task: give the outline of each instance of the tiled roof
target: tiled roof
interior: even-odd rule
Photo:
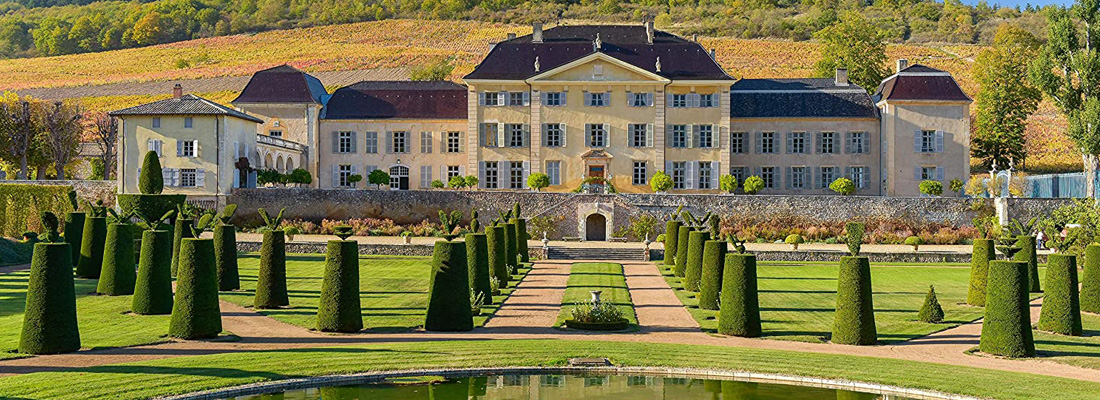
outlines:
[[[914,64],[887,78],[881,83],[872,98],[876,103],[885,100],[925,100],[948,101],[971,101],[950,74],[944,71],[918,64]]]
[[[836,85],[833,78],[812,78],[808,79],[743,79],[731,86],[731,118],[878,118],[878,111],[865,90],[854,84],[843,86]]]
[[[383,119],[406,118],[458,119],[467,119],[467,98],[466,87],[452,82],[390,81],[365,81],[336,90],[327,102],[322,114],[321,119]]]
[[[543,43],[533,43],[531,34],[497,44],[477,67],[464,79],[489,79],[518,80],[525,79],[595,53],[593,43],[598,33],[602,44],[599,52],[649,72],[669,79],[684,80],[732,80],[701,45],[662,31],[654,31],[654,44],[648,44],[645,26],[605,25],[581,25],[577,26],[559,26],[545,30]],[[537,56],[541,69],[536,73],[534,66]],[[658,56],[661,62],[660,73],[655,69]]]
[[[255,72],[241,93],[232,103],[322,103],[321,96],[326,95],[327,92],[320,80],[313,76],[288,65],[283,65]]]
[[[203,98],[191,94],[187,94],[178,99],[173,98],[157,101],[110,112],[109,114],[115,116],[138,115],[222,115],[234,117],[262,124],[263,120]]]

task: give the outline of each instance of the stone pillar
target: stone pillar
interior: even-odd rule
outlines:
[[[655,157],[654,162],[656,163],[654,171],[664,171],[665,167],[666,131],[665,112],[666,114],[666,93],[664,88],[656,88],[654,96],[654,107],[655,111],[654,128],[654,143]]]
[[[530,92],[530,171],[532,174],[542,172],[542,168],[543,164],[541,152],[542,145],[541,140],[542,136],[541,115],[541,91],[533,89]]]

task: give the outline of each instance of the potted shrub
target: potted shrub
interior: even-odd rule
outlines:
[[[620,309],[614,305],[599,301],[587,301],[576,305],[571,312],[571,317],[565,321],[566,327],[574,329],[608,331],[625,329],[629,326],[629,322],[623,315]]]
[[[904,244],[912,247],[914,252],[919,251],[919,246],[923,243],[922,239],[916,236],[909,236],[904,240]]]
[[[805,241],[800,235],[796,234],[789,234],[785,239],[785,243],[789,245],[791,250],[798,250],[799,245]]]
[[[411,239],[414,235],[411,231],[405,230],[407,231],[403,231],[400,235],[402,239],[402,243],[406,245],[410,245],[411,243]]]

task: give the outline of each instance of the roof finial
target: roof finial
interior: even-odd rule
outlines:
[[[534,62],[534,70],[535,72],[539,72],[540,70],[540,65],[539,58],[537,55]]]
[[[655,71],[657,72],[661,72],[661,61],[659,55],[656,60],[655,67]]]
[[[597,32],[596,38],[595,39],[593,43],[594,47],[594,51],[599,51],[602,47],[602,41],[600,35],[601,34]]]

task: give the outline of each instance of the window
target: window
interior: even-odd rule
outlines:
[[[544,105],[549,106],[564,106],[565,104],[564,99],[566,94],[562,92],[544,92]]]
[[[447,181],[443,182],[446,184],[453,178],[457,176],[461,176],[461,170],[460,166],[454,165],[446,166],[446,175]]]
[[[632,185],[647,185],[647,161],[634,161],[632,169]]]
[[[716,94],[702,94],[698,95],[700,100],[699,107],[717,107],[717,98]]]
[[[821,132],[819,135],[819,153],[826,154],[836,154],[836,132]]]
[[[699,166],[697,186],[698,189],[711,189],[711,185],[713,173],[712,166],[712,162],[699,162],[698,165]]]
[[[851,172],[850,177],[857,189],[864,189],[868,186],[869,178],[869,168],[865,166],[854,166],[850,168]]]
[[[178,147],[177,156],[182,157],[197,157],[198,140],[186,140],[184,141],[178,141],[177,144]]]
[[[819,187],[825,189],[829,188],[830,184],[837,179],[835,171],[835,167],[829,166],[820,167],[820,183]]]
[[[281,130],[270,130],[268,133],[269,136],[277,138],[281,138],[283,135],[283,131]]]
[[[509,169],[509,188],[514,189],[522,189],[524,186],[523,178],[524,172],[523,162],[515,161],[511,161]]]
[[[736,154],[742,154],[746,152],[746,136],[745,132],[733,132],[730,136],[730,147],[731,153]]]
[[[695,128],[696,129],[698,142],[696,147],[705,148],[709,148],[714,147],[713,132],[713,125],[696,125]]]
[[[446,153],[459,153],[462,151],[461,132],[453,131],[451,132],[446,132],[447,138],[447,144]]]
[[[408,143],[407,132],[403,131],[393,131],[392,134],[392,145],[393,153],[408,153]]]
[[[787,149],[787,153],[796,154],[802,154],[806,153],[806,132],[788,132]]]
[[[938,152],[940,145],[936,144],[942,137],[936,130],[922,130],[918,139],[919,149],[919,153],[931,153]]]
[[[496,92],[483,92],[482,95],[482,105],[489,106],[497,106],[501,105],[502,93]]]
[[[794,167],[790,167],[789,182],[788,187],[791,189],[804,189],[807,187],[806,182],[806,167],[802,166],[796,166]]]
[[[540,386],[545,387],[564,387],[564,377],[560,375],[540,375]]]
[[[354,139],[355,133],[350,131],[341,131],[337,132],[337,136],[336,153],[351,153],[355,152],[354,146],[356,141]]]
[[[508,92],[508,106],[522,106],[527,104],[525,100],[526,96],[526,92]]]
[[[630,147],[648,147],[648,124],[631,124],[627,127],[630,133]]]
[[[672,94],[671,107],[676,108],[683,108],[690,107],[691,103],[689,97],[691,96],[688,94]]]
[[[371,154],[378,154],[378,136],[377,132],[365,132],[365,147],[366,153]]]
[[[651,106],[651,93],[629,93],[628,96],[629,105],[633,107],[646,107]]]
[[[602,79],[604,74],[603,65],[595,64],[597,65],[593,65],[593,78],[596,79]]]
[[[192,168],[185,168],[180,170],[180,187],[197,187],[197,177],[198,173],[196,169]]]
[[[184,120],[184,128],[193,128],[193,118],[191,117],[185,117]]]
[[[550,181],[550,185],[561,185],[561,161],[546,161],[546,173]]]
[[[345,164],[346,165],[338,165],[338,183],[339,187],[352,187],[353,183],[349,181],[349,177],[354,174],[353,167],[354,166]]]
[[[432,150],[433,144],[433,132],[421,132],[420,139],[421,149],[421,153],[432,153],[433,149]]]
[[[598,92],[594,93],[590,92],[585,92],[586,100],[586,106],[599,107],[608,106],[609,104],[610,93],[604,92]]]
[[[758,153],[763,154],[775,154],[777,149],[776,148],[776,132],[761,132],[758,136],[759,142],[757,146]]]
[[[498,123],[481,123],[479,125],[480,141],[483,147],[498,147],[498,138],[497,134],[498,128]]]
[[[161,118],[159,117],[156,117],[152,118],[152,126],[153,128],[157,128],[161,127]]]
[[[543,145],[549,147],[564,147],[564,125],[559,123],[549,123],[545,125],[545,140]]]
[[[401,189],[401,182],[402,178],[408,179],[409,175],[409,169],[405,166],[398,165],[392,167],[389,169],[390,181],[390,189]]]
[[[761,167],[761,177],[764,182],[764,189],[772,189],[776,187],[776,167]]]
[[[163,141],[158,139],[151,139],[147,141],[147,147],[146,151],[151,151],[156,152],[158,157],[163,157],[162,149],[163,145]]]
[[[605,124],[586,124],[586,128],[588,135],[588,147],[607,147],[607,129]]]
[[[937,171],[937,167],[933,166],[921,166],[920,169],[920,180],[939,180]]]
[[[729,172],[731,176],[735,177],[737,180],[738,186],[741,186],[746,178],[746,167],[731,167]]]
[[[672,167],[671,176],[673,180],[673,189],[684,189],[686,186],[686,178],[687,162],[672,162]]]
[[[525,147],[525,132],[523,124],[505,124],[505,132],[507,136],[507,147]]]
[[[851,132],[850,135],[849,153],[859,154],[864,153],[870,153],[870,146],[868,132]]]
[[[671,125],[671,142],[670,147],[677,148],[687,148],[688,125]]]

